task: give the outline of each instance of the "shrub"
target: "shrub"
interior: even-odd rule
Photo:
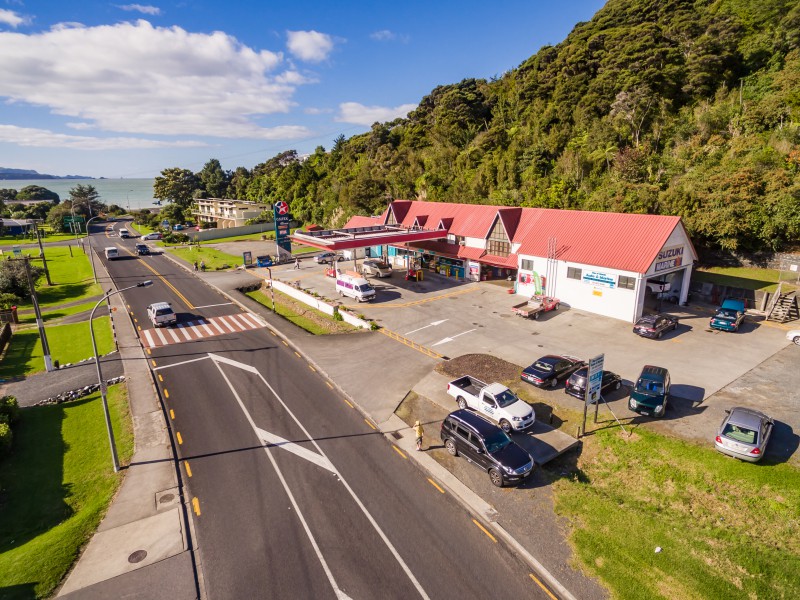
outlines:
[[[9,424],[4,421],[5,417],[0,415],[0,457],[6,454],[9,450],[11,446],[13,436]]]
[[[333,319],[336,321],[343,321],[343,318],[339,311],[339,307],[334,305],[333,308]]]
[[[16,397],[11,395],[7,395],[0,398],[0,417],[5,416],[8,423],[10,424],[16,422],[19,416],[19,406]]]

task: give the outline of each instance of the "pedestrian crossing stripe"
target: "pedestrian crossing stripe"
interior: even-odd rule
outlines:
[[[259,317],[251,313],[240,313],[240,314],[198,319],[170,327],[147,329],[140,331],[144,347],[151,348],[244,331],[258,329],[266,327],[266,323]]]

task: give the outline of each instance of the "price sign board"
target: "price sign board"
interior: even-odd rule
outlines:
[[[588,404],[594,404],[599,400],[602,384],[602,380],[604,361],[604,353],[592,358],[589,362],[585,401]]]

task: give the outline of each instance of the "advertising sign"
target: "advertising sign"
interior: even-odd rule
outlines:
[[[243,259],[243,265],[248,266],[252,265],[252,252],[250,251],[244,251],[242,255]]]
[[[604,362],[604,353],[590,359],[588,369],[585,402],[588,404],[594,404],[599,400],[602,384],[602,378]]]
[[[684,246],[672,246],[674,247],[664,248],[658,253],[656,260],[654,271],[658,272],[675,268],[681,266],[684,253]]]
[[[289,204],[283,201],[279,201],[274,204],[273,208],[275,224],[276,242],[279,248],[291,253],[291,241],[289,237],[292,216],[289,212]]]
[[[613,288],[616,286],[616,277],[613,276],[606,273],[593,271],[588,271],[582,274],[582,278],[583,282],[598,286]]]

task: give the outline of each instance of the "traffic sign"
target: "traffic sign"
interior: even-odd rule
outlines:
[[[602,384],[602,380],[604,361],[604,353],[590,359],[587,376],[587,384],[585,402],[588,404],[594,404],[599,400]]]

